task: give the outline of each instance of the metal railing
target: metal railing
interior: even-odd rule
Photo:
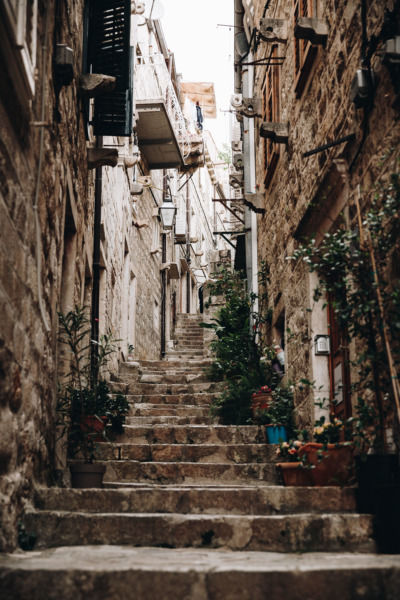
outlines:
[[[184,159],[189,155],[191,144],[190,137],[181,108],[180,103],[176,95],[164,58],[162,54],[154,54],[146,56],[137,56],[138,62],[135,67],[135,97],[136,101],[152,99],[163,99],[176,137],[178,141]]]

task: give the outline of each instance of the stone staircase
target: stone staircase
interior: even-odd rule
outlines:
[[[41,488],[36,491],[35,504],[26,510],[24,519],[25,529],[38,535],[34,552],[0,556],[0,599],[45,600],[49,599],[78,600],[91,596],[99,600],[151,600],[235,600],[288,599],[315,600],[396,599],[400,597],[400,556],[376,556],[372,517],[356,513],[354,490],[347,488],[292,488],[279,485],[274,464],[275,448],[266,444],[262,431],[256,426],[226,426],[214,423],[209,415],[209,404],[220,391],[221,384],[208,382],[203,369],[210,363],[204,355],[199,316],[179,316],[177,345],[163,361],[142,361],[139,365],[123,364],[113,390],[128,394],[132,408],[123,434],[110,444],[104,444],[103,455],[106,472],[104,489]]]

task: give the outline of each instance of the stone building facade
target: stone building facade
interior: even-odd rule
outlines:
[[[59,369],[58,312],[69,312],[76,305],[86,306],[94,337],[111,330],[118,341],[118,350],[108,366],[112,373],[128,355],[128,345],[133,346],[137,359],[158,359],[163,352],[163,324],[165,320],[164,350],[173,344],[175,313],[187,311],[186,303],[178,301],[190,281],[192,299],[188,310],[197,313],[199,280],[187,259],[187,248],[196,262],[195,249],[207,256],[218,245],[207,221],[209,214],[202,210],[196,225],[197,242],[190,243],[191,229],[185,229],[184,245],[176,245],[175,231],[163,231],[158,209],[169,193],[177,205],[176,191],[189,174],[180,173],[195,141],[186,135],[180,104],[171,100],[175,81],[173,56],[167,50],[160,23],[144,19],[141,4],[123,0],[112,15],[128,33],[122,42],[130,47],[123,54],[124,85],[108,71],[96,71],[102,54],[94,52],[98,20],[114,3],[71,0],[61,3],[52,0],[4,1],[0,8],[0,465],[1,549],[16,548],[19,518],[37,483],[53,484],[55,463],[55,409]],[[155,112],[145,124],[140,82],[139,57],[157,52],[169,76],[164,105],[160,109],[165,124],[180,124],[171,137],[179,159],[164,158],[165,143],[151,144],[146,137],[157,126]],[[214,193],[214,184],[204,189],[192,182],[195,212],[210,201],[202,195]],[[157,164],[145,150],[154,147],[161,157]],[[118,110],[107,112],[114,102],[112,94],[119,94]],[[211,169],[198,159],[207,180]],[[207,277],[206,263],[200,270]],[[161,313],[165,297],[165,319]],[[80,77],[94,72],[95,77]],[[178,99],[179,87],[173,91]]]
[[[398,172],[400,131],[399,124],[399,91],[395,64],[383,59],[386,53],[386,42],[399,34],[400,5],[398,1],[371,2],[277,0],[273,2],[253,0],[236,0],[235,5],[235,25],[242,27],[235,35],[235,96],[233,105],[241,122],[244,157],[244,193],[253,194],[264,211],[252,226],[252,233],[258,242],[258,262],[265,260],[270,270],[269,300],[272,318],[268,341],[284,345],[288,380],[297,381],[303,378],[313,382],[328,396],[342,391],[349,359],[354,359],[357,353],[354,345],[346,350],[350,353],[332,365],[332,357],[315,354],[315,336],[330,334],[327,308],[324,299],[317,303],[313,302],[313,292],[319,277],[309,272],[305,262],[288,260],[302,241],[313,234],[318,245],[324,234],[341,226],[351,230],[358,225],[357,202],[363,216],[371,200],[375,183],[389,179],[391,173]],[[296,389],[297,425],[310,427],[318,413],[310,393]],[[248,277],[254,277],[256,264],[247,253]],[[246,117],[245,97],[255,107],[250,119]],[[346,415],[350,416],[355,397],[350,397]],[[348,388],[353,374],[349,372]]]

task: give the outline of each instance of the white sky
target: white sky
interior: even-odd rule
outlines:
[[[169,50],[175,54],[177,72],[182,74],[183,81],[200,82],[213,82],[215,86],[217,105],[217,120],[207,119],[204,124],[204,128],[210,130],[219,149],[223,148],[221,144],[230,142],[230,113],[223,113],[219,110],[230,110],[230,97],[234,93],[233,72],[233,31],[226,27],[217,27],[217,24],[233,25],[233,0],[161,0],[164,10],[164,15],[161,22]]]

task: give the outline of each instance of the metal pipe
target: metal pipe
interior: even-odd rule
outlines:
[[[101,232],[101,215],[102,193],[102,167],[97,167],[95,171],[94,227],[93,236],[93,275],[92,298],[91,323],[91,338],[96,343],[99,339],[99,314],[100,292],[100,254]],[[92,363],[92,370],[97,361],[98,353],[98,345],[95,343],[92,346],[92,353],[91,357]],[[98,136],[96,143],[96,148],[102,148],[103,144],[103,136]]]
[[[164,268],[161,273],[161,357],[164,358],[166,351],[166,284],[166,271]],[[167,261],[167,247],[166,234],[162,232],[162,262],[164,265]],[[163,171],[163,199],[167,193],[166,168]]]
[[[242,3],[242,0],[235,0],[234,9],[234,24],[235,28],[243,28],[243,17],[244,11]],[[242,80],[241,67],[235,65],[235,76],[234,80],[235,86],[235,93],[242,93]],[[239,62],[241,57],[237,51],[235,41],[234,44],[234,57],[235,63]]]
[[[318,153],[335,146],[346,142],[355,138],[355,132],[344,137],[316,148],[307,152],[302,155],[304,159],[305,158]]]
[[[190,224],[191,226],[190,209],[191,211],[190,202],[189,187],[187,184],[186,191],[187,189],[186,196],[186,209],[187,231],[187,242],[186,246],[187,262],[189,267],[189,271],[187,273],[186,280],[187,284],[186,295],[186,312],[190,314],[190,308],[191,292],[190,287],[191,283],[190,274],[190,265],[191,261],[190,254]]]

